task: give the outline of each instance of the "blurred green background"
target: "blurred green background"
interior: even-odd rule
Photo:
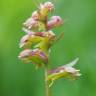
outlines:
[[[55,0],[53,1],[56,7],[54,14],[60,15],[64,20],[64,26],[60,28],[56,28],[54,31],[57,35],[61,33],[62,32],[64,32],[64,38],[63,38],[57,43],[53,46],[50,59],[50,63],[52,67],[53,68],[69,62],[75,58],[77,57],[81,58],[76,66],[76,68],[81,70],[82,75],[81,78],[75,81],[69,81],[62,79],[58,80],[52,87],[53,96],[96,96],[96,0]],[[44,72],[43,68],[38,70],[38,71],[35,70],[35,66],[31,64],[24,64],[19,60],[18,59],[18,55],[21,50],[18,45],[19,43],[20,38],[25,34],[21,29],[22,29],[22,24],[27,18],[31,16],[32,10],[33,12],[36,8],[36,7],[32,0],[0,0],[0,96],[45,96],[44,93]],[[39,2],[43,2],[48,0],[38,0]]]

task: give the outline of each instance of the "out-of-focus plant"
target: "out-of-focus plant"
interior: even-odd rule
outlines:
[[[81,75],[77,69],[73,68],[73,66],[77,63],[78,59],[78,58],[73,61],[70,63],[62,66],[55,69],[48,70],[50,69],[48,68],[49,62],[49,58],[51,50],[52,45],[62,36],[62,32],[58,38],[56,35],[52,30],[54,28],[62,25],[63,23],[63,21],[60,16],[52,16],[50,20],[48,18],[48,14],[54,10],[54,5],[50,2],[46,2],[42,4],[41,3],[37,10],[33,12],[31,17],[23,23],[23,29],[26,33],[26,35],[21,38],[20,43],[20,48],[21,48],[25,49],[19,54],[19,58],[25,62],[27,63],[31,62],[31,63],[36,65],[36,68],[44,67],[45,71],[45,82],[46,96],[50,96],[50,88],[54,82],[56,80],[62,78],[74,79],[80,76]]]

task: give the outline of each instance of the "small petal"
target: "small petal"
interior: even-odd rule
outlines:
[[[55,27],[59,26],[63,24],[63,19],[62,21],[61,17],[57,16],[53,16],[50,21],[49,20],[47,26],[48,30],[49,30]]]

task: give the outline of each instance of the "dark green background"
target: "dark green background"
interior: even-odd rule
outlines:
[[[50,60],[50,61],[52,68],[65,64],[77,57],[81,58],[76,66],[76,68],[81,70],[82,75],[81,78],[75,81],[68,81],[63,79],[57,80],[53,87],[52,85],[53,96],[96,96],[96,0],[55,0],[53,1],[56,7],[54,14],[60,15],[64,20],[64,26],[60,28],[57,28],[53,31],[57,34],[61,34],[59,33],[64,32],[64,38],[63,38],[57,43],[56,43],[52,49]],[[0,96],[44,96],[44,76],[43,72],[44,72],[43,68],[36,71],[34,65],[30,64],[24,64],[19,60],[18,59],[18,55],[21,50],[18,45],[19,43],[20,38],[25,34],[21,29],[22,29],[22,24],[31,14],[36,8],[32,0],[0,0]],[[45,0],[38,0],[39,2]]]

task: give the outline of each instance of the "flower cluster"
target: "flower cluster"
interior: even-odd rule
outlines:
[[[23,29],[27,34],[21,38],[20,43],[20,48],[24,48],[24,50],[20,53],[19,58],[24,61],[28,63],[31,62],[37,66],[38,67],[42,66],[43,65],[47,65],[48,63],[48,61],[50,53],[50,49],[53,44],[56,40],[56,38],[57,38],[55,34],[52,30],[54,28],[59,26],[63,24],[63,21],[60,16],[52,16],[50,20],[48,20],[48,14],[54,10],[54,5],[50,2],[45,2],[44,4],[40,4],[39,8],[37,8],[39,9],[33,12],[31,17],[26,20],[23,24]]]

